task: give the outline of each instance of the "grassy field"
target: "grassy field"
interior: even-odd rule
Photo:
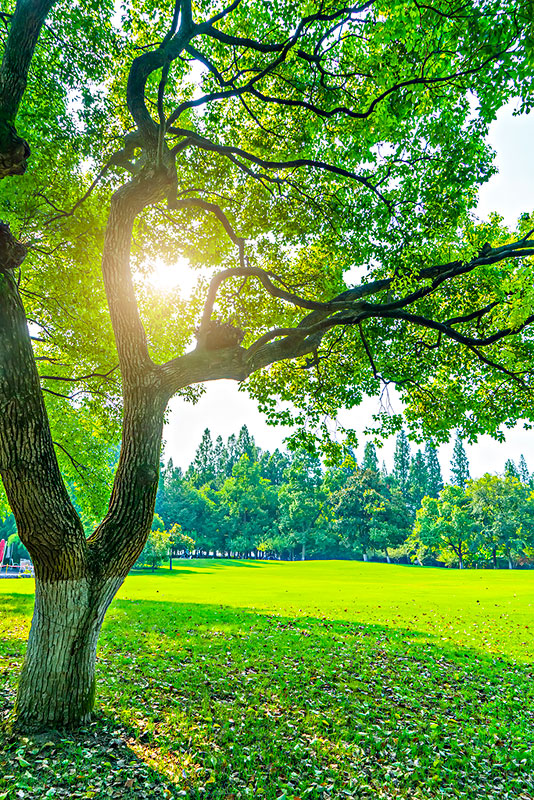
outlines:
[[[534,572],[440,570],[343,562],[271,563],[215,561],[182,561],[175,570],[130,576],[110,609],[100,642],[98,710],[93,723],[75,735],[56,734],[36,741],[7,741],[0,753],[0,800],[58,797],[93,798],[279,798],[283,800],[343,798],[473,798],[534,800],[534,614]],[[9,709],[31,615],[32,581],[0,581],[0,693]]]

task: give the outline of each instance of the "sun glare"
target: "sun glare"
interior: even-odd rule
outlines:
[[[197,272],[191,268],[189,261],[185,258],[180,258],[172,263],[168,262],[161,258],[156,258],[152,263],[152,270],[147,274],[146,281],[155,289],[163,293],[178,289],[180,293],[183,297],[190,297],[199,277]]]

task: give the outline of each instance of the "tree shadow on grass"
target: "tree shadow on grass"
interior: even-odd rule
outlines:
[[[366,798],[474,798],[531,800],[534,795],[532,667],[441,643],[439,630],[433,636],[422,631],[308,617],[294,618],[216,605],[116,600],[111,610],[100,641],[98,714],[91,728],[60,742],[48,786],[63,791],[68,784],[71,797],[147,797],[236,798]],[[7,601],[19,616],[30,612],[32,598],[15,596]],[[100,764],[99,788],[94,791],[89,762],[78,772],[81,755]],[[22,781],[28,768],[19,760],[13,770]],[[31,762],[27,747],[22,761]],[[33,755],[36,765],[44,756]]]

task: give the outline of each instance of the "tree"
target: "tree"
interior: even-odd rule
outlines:
[[[411,459],[407,482],[407,490],[410,503],[413,513],[420,507],[423,497],[429,494],[429,476],[426,463],[423,454],[421,450],[417,450],[416,454]]]
[[[176,522],[169,531],[169,567],[172,571],[172,562],[174,551],[179,550],[179,556],[186,554],[186,556],[194,551],[195,547],[195,540],[183,532],[181,526]]]
[[[371,442],[367,442],[365,446],[364,455],[362,462],[362,469],[367,470],[371,470],[377,472],[379,471],[377,454],[375,445]]]
[[[470,437],[533,413],[524,388],[532,379],[522,366],[532,358],[529,260],[534,251],[527,217],[511,235],[497,219],[478,226],[469,215],[479,185],[492,173],[491,151],[484,142],[488,123],[511,96],[523,97],[526,110],[531,84],[524,47],[529,45],[529,0],[469,0],[458,14],[447,0],[428,6],[394,0],[351,7],[335,2],[266,4],[177,1],[173,6],[135,0],[123,7],[119,24],[113,2],[17,0],[2,30],[3,59],[0,68],[0,176],[10,175],[1,196],[0,259],[0,473],[19,532],[34,561],[38,588],[34,618],[16,700],[15,725],[22,729],[75,725],[86,720],[94,702],[96,642],[106,610],[149,536],[157,490],[163,421],[169,398],[179,393],[194,402],[202,382],[226,378],[245,382],[271,421],[297,421],[302,444],[328,432],[328,416],[393,382],[398,386],[410,426],[430,437],[460,424]],[[114,439],[121,427],[121,449],[107,508],[88,538],[68,489],[83,503],[82,479],[99,490],[93,518],[108,492],[108,473],[87,470],[77,451],[91,453],[90,443]],[[205,294],[202,281],[190,304],[177,293],[164,299],[143,281],[157,257],[170,256],[214,273]],[[344,272],[371,264],[360,285],[345,284]],[[31,142],[31,170],[21,178],[30,151],[18,130]]]
[[[507,477],[517,478],[519,481],[519,471],[517,466],[512,459],[508,459],[505,464],[504,472],[504,476]]]
[[[471,515],[470,500],[461,486],[445,486],[438,498],[424,497],[421,508],[417,511],[415,526],[407,542],[420,562],[428,552],[435,557],[448,562],[452,560],[458,564],[459,569],[463,569],[467,560],[471,557],[474,549],[474,521]]]
[[[450,467],[452,484],[463,489],[465,488],[470,478],[469,464],[463,443],[459,435],[457,433],[455,440]]]
[[[331,496],[336,529],[343,546],[363,555],[363,559],[367,560],[370,551],[383,551],[389,561],[388,548],[394,548],[401,544],[408,532],[410,523],[410,515],[404,498],[399,489],[383,479],[377,471],[358,469],[348,478],[344,486]]]
[[[428,441],[425,446],[425,459],[428,476],[428,482],[427,493],[429,496],[437,498],[439,494],[444,487],[440,465],[436,448]]]
[[[152,571],[165,560],[168,558],[171,547],[171,537],[169,532],[161,529],[155,529],[150,532],[142,552],[139,557],[137,562],[139,566],[144,566],[147,564],[151,567]]]
[[[394,454],[394,463],[392,475],[402,493],[407,490],[410,466],[410,446],[405,431],[401,430],[397,436]]]
[[[194,486],[200,487],[206,484],[210,484],[215,480],[216,474],[216,469],[215,452],[210,430],[206,428],[203,433],[201,441],[197,449],[193,460],[188,470],[188,477]]]
[[[527,464],[525,458],[523,454],[521,454],[518,467],[519,477],[522,483],[528,484],[530,480],[530,475]]]
[[[477,522],[481,538],[481,545],[491,559],[494,568],[497,568],[497,556],[506,557],[511,570],[515,560],[526,548],[534,544],[534,497],[529,487],[521,482],[517,476],[508,474],[503,478],[494,475],[486,474],[477,480],[470,482],[467,488],[467,495],[470,500],[473,517]]]
[[[290,466],[290,459],[288,455],[277,449],[272,454],[267,451],[262,452],[259,460],[261,475],[268,480],[275,486],[279,486],[283,483],[285,470]]]
[[[278,492],[280,520],[279,524],[281,533],[285,535],[291,546],[300,545],[301,553],[301,560],[305,560],[307,554],[312,548],[315,543],[314,538],[324,530],[323,510],[326,500],[326,495],[323,488],[323,477],[320,460],[304,452],[296,452],[291,463],[284,474],[284,481]]]
[[[250,460],[245,452],[233,468],[231,477],[226,480],[218,494],[222,512],[225,517],[226,534],[224,538],[228,540],[228,546],[231,551],[245,555],[256,549],[260,543],[277,533],[276,522],[277,494],[269,481],[261,477],[259,462]]]
[[[217,486],[219,489],[227,476],[228,455],[228,451],[221,436],[219,435],[216,440],[213,451],[214,467]]]

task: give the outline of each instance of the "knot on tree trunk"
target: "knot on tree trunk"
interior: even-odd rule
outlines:
[[[27,141],[18,135],[14,126],[8,123],[4,123],[0,129],[0,179],[13,175],[21,175],[26,171],[28,159],[31,151]]]
[[[13,236],[7,223],[0,221],[0,272],[5,272],[19,267],[23,261],[27,253],[27,248],[22,244]]]

